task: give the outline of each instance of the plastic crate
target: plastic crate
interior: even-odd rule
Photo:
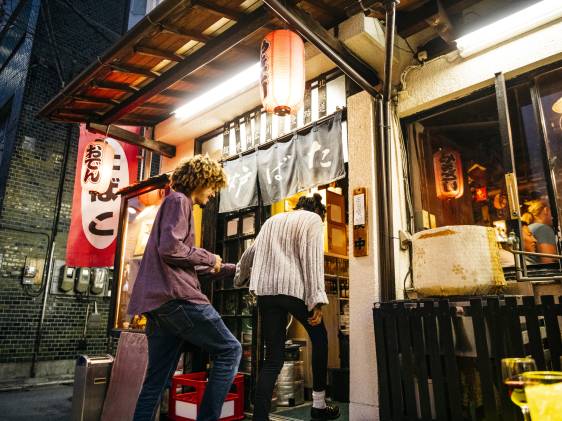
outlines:
[[[206,387],[207,383],[207,373],[203,372],[177,375],[172,378],[172,385],[169,398],[169,408],[168,418],[174,421],[195,421],[197,417]],[[244,419],[244,376],[241,374],[237,374],[234,380],[233,385],[234,392],[228,393],[223,406],[220,418],[221,421],[236,421]],[[182,393],[183,387],[188,387],[190,391]]]

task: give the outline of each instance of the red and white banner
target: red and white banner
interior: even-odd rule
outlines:
[[[137,181],[137,163],[138,147],[107,138],[107,142],[111,145],[114,151],[114,163],[111,183],[107,191],[103,193],[99,193],[91,191],[82,191],[81,180],[81,173],[82,159],[86,145],[101,136],[87,131],[84,125],[80,125],[80,135],[78,149],[78,155],[73,196],[71,223],[66,252],[66,265],[73,267],[102,267],[113,266],[121,202],[121,196],[116,194],[118,190]]]

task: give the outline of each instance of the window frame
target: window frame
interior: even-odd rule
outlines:
[[[528,89],[532,102],[534,115],[540,140],[540,146],[545,174],[545,178],[553,219],[553,226],[556,232],[558,252],[562,254],[562,231],[560,215],[562,214],[562,205],[560,209],[554,195],[556,191],[554,185],[555,181],[548,165],[549,160],[547,144],[547,137],[542,116],[541,103],[538,80],[544,74],[558,70],[562,70],[562,60],[560,60],[524,73],[515,77],[505,80],[505,87],[507,91],[520,86],[524,86]],[[411,139],[411,127],[417,122],[463,106],[491,95],[494,95],[497,101],[498,90],[493,82],[489,85],[476,90],[465,96],[414,114],[401,119],[400,124],[406,140],[406,156],[409,182],[413,183],[414,166],[413,158],[410,153]],[[527,265],[528,273],[546,275],[553,273],[558,274],[562,272],[562,262],[558,263]],[[507,267],[503,270],[509,279],[514,278],[515,267]],[[414,206],[413,211],[417,211],[412,191],[412,202]],[[514,170],[517,175],[517,162]],[[511,117],[510,119],[510,131],[511,129]],[[502,110],[498,110],[499,115]]]

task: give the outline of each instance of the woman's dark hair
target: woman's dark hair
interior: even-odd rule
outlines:
[[[308,196],[301,196],[298,201],[294,209],[297,210],[301,209],[316,213],[320,216],[322,220],[324,220],[326,209],[325,205],[322,202],[322,196],[316,192],[312,197]]]

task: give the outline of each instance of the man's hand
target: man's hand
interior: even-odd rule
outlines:
[[[315,326],[319,325],[322,321],[322,309],[319,305],[313,309],[313,313],[311,317],[308,318],[308,322],[311,326]]]
[[[215,255],[216,259],[213,271],[216,273],[220,272],[222,263],[222,260],[220,256],[219,255]]]

